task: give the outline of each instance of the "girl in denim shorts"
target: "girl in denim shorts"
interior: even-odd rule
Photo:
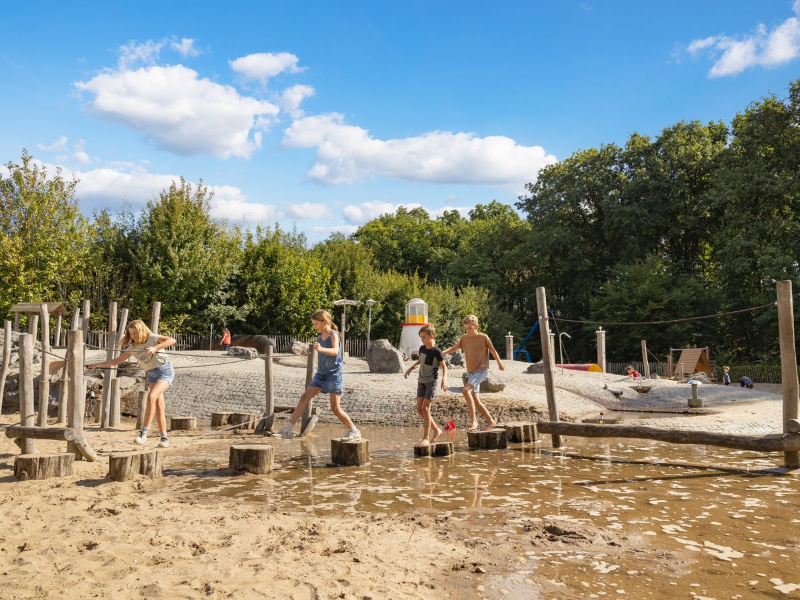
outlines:
[[[87,369],[110,367],[117,366],[133,356],[146,372],[146,381],[149,389],[142,429],[134,440],[137,444],[145,444],[154,413],[157,419],[161,435],[159,447],[165,448],[169,445],[166,426],[164,393],[170,386],[174,378],[173,367],[164,349],[176,343],[174,338],[155,334],[140,320],[135,320],[129,324],[121,344],[122,352],[119,357],[104,362],[86,365]]]
[[[320,334],[313,347],[318,351],[318,364],[316,374],[303,394],[288,421],[277,435],[288,437],[293,436],[293,426],[300,418],[311,399],[321,392],[330,394],[330,406],[333,413],[348,429],[343,439],[360,439],[360,433],[344,410],[340,407],[340,401],[343,388],[343,376],[342,361],[339,349],[340,339],[337,327],[333,324],[331,315],[325,310],[317,310],[311,317],[312,325],[316,332]]]

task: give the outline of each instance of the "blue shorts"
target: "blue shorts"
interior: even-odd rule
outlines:
[[[160,380],[165,381],[170,385],[174,379],[174,370],[171,363],[167,362],[155,368],[151,369],[146,372],[146,381],[149,386]]]
[[[341,370],[336,372],[324,374],[317,372],[308,387],[314,387],[321,388],[323,393],[337,394],[341,394],[343,390],[343,378]]]
[[[488,375],[488,370],[480,370],[473,372],[468,372],[468,377],[467,384],[473,387],[473,389],[476,394],[480,392],[480,386],[481,382],[485,380]]]

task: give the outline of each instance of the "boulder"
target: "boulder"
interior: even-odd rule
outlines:
[[[402,357],[402,353],[391,345],[389,341],[385,339],[380,339],[372,342],[366,354],[366,359],[371,373],[400,373],[404,372],[405,368]]]
[[[700,372],[698,373],[694,373],[691,377],[691,379],[696,380],[702,383],[707,384],[711,383],[709,376],[704,372]]]
[[[227,355],[242,358],[258,358],[258,351],[254,348],[242,347],[236,346],[232,346],[228,348]]]
[[[291,346],[287,347],[282,350],[283,353],[291,353],[298,356],[304,356],[308,355],[309,351],[309,344],[298,340],[293,342]]]
[[[493,371],[489,371],[488,375],[480,385],[480,393],[492,393],[501,392],[504,390],[505,386],[504,382]],[[462,374],[462,382],[465,386],[469,377],[469,376],[466,372]]]
[[[537,374],[544,374],[544,366],[542,361],[538,361],[540,362],[530,364],[527,370],[528,373]]]
[[[451,367],[456,366],[461,367],[465,367],[465,364],[463,354],[461,351],[457,351],[454,353],[446,356],[447,365]]]

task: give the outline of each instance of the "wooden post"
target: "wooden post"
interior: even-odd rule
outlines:
[[[83,436],[83,425],[85,409],[86,389],[83,370],[85,349],[83,341],[84,331],[69,331],[68,336],[68,355],[69,399],[67,419],[67,424],[78,433],[81,439]],[[83,456],[74,442],[68,442],[67,450],[75,455],[80,460]]]
[[[674,375],[673,368],[672,349],[670,349],[670,351],[669,355],[667,359],[667,377],[671,380]]]
[[[113,386],[114,382],[119,382],[116,375],[117,371],[114,371],[115,374],[112,383],[111,406],[109,412],[109,426],[114,427],[119,426],[121,419],[121,394],[118,385],[115,392]],[[116,338],[114,342],[114,350],[113,357],[117,358],[121,353],[120,347],[126,331],[129,310],[124,308],[121,314],[118,328]]]
[[[539,327],[543,358],[543,368],[545,383],[547,401],[550,420],[555,422],[560,421],[558,411],[556,393],[553,377],[554,363],[550,345],[550,336],[545,287],[537,287],[536,292],[537,308],[539,320]],[[561,447],[561,439],[559,435],[553,433],[552,438],[552,445],[555,449]]]
[[[553,366],[552,370],[555,374],[555,362],[554,364],[555,356],[555,333],[551,331],[549,333],[549,342],[550,340],[549,349],[549,354],[552,360]]]
[[[19,339],[19,388],[20,410],[20,425],[25,426],[34,426],[34,395],[33,350],[34,340],[32,334],[20,334]],[[23,454],[32,454],[36,452],[33,439],[22,438],[20,446]]]
[[[597,343],[597,363],[600,367],[603,373],[607,372],[606,371],[606,359],[605,336],[606,332],[602,330],[601,326],[596,333]]]
[[[136,429],[139,430],[144,426],[144,418],[146,410],[148,394],[147,385],[144,390],[139,392],[139,397],[137,417],[137,422]]]
[[[273,362],[273,356],[274,348],[270,343],[266,348],[266,356],[263,357],[265,369],[265,392],[266,400],[265,404],[266,420],[264,427],[264,432],[270,432],[273,430],[274,418],[274,385]]]
[[[153,333],[158,333],[158,330],[160,322],[160,317],[161,303],[158,301],[154,301],[152,307],[151,317],[150,328]]]
[[[54,341],[54,347],[60,347],[61,336],[62,322],[62,315],[59,313],[57,317],[57,321],[56,325]]]
[[[783,411],[784,432],[788,432],[788,421],[798,419],[798,378],[795,341],[792,284],[790,280],[777,281],[778,317],[782,375]],[[800,452],[788,451],[784,453],[785,467],[794,469],[800,467]]]
[[[509,332],[505,337],[506,361],[514,361],[513,346],[513,335]]]
[[[12,322],[7,319],[4,323],[4,338],[3,342],[2,367],[0,367],[0,414],[2,414],[2,407],[4,396],[7,377],[10,370],[11,340]]]
[[[120,387],[120,380],[116,378],[111,381],[110,403],[109,401],[108,417],[106,426],[113,427],[119,427],[121,420],[121,413],[120,398],[121,394]]]
[[[37,425],[43,427],[47,425],[48,410],[50,386],[50,375],[49,371],[50,361],[50,357],[49,353],[51,349],[49,341],[49,311],[46,303],[43,303],[40,308],[41,314],[41,366],[39,386],[39,409],[37,417]]]
[[[65,363],[65,367],[62,371],[61,377],[59,383],[59,391],[58,412],[57,423],[64,424],[67,422],[67,411],[69,392],[69,379],[66,373],[66,360]]]
[[[334,465],[345,466],[361,466],[370,462],[369,440],[363,439],[351,440],[335,439],[331,439],[331,461]]]
[[[19,313],[15,313],[14,321],[13,326],[13,331],[15,332],[19,332],[19,327],[20,315]]]
[[[105,368],[104,373],[103,390],[100,402],[96,405],[94,417],[94,423],[101,423],[101,427],[106,427],[108,423],[109,406],[111,399],[111,382],[116,378],[116,369],[110,368]],[[108,325],[108,329],[106,337],[106,360],[112,360],[115,355],[116,330],[117,326],[117,302],[113,301],[109,304]]]
[[[38,328],[39,314],[30,314],[28,317],[28,333],[32,335],[34,343],[38,337]]]
[[[651,375],[650,374],[650,368],[648,359],[647,352],[646,340],[641,340],[642,353],[643,363],[643,375],[645,379],[650,379]]]
[[[684,382],[684,368],[683,363],[679,363],[679,382],[682,383]]]
[[[317,355],[317,351],[313,344],[309,344],[309,350],[306,375],[305,386],[307,388],[311,382],[315,373]],[[308,402],[308,403],[303,413],[301,423],[301,432],[305,431],[308,424],[312,416],[312,409],[313,399]]]
[[[229,469],[236,471],[247,471],[253,474],[268,474],[273,470],[274,450],[273,446],[266,444],[238,444],[230,447],[229,456]]]
[[[83,340],[84,344],[88,343],[88,336],[90,321],[90,309],[91,305],[89,300],[84,300],[82,304],[82,326]]]
[[[80,307],[76,306],[73,311],[72,318],[69,330],[74,330],[78,329],[77,323],[80,318]]]

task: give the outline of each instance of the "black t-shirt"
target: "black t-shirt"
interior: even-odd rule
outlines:
[[[437,380],[438,374],[439,364],[444,361],[444,356],[441,350],[435,346],[429,349],[425,345],[421,345],[419,352],[420,359],[419,380],[420,383],[428,383]]]

